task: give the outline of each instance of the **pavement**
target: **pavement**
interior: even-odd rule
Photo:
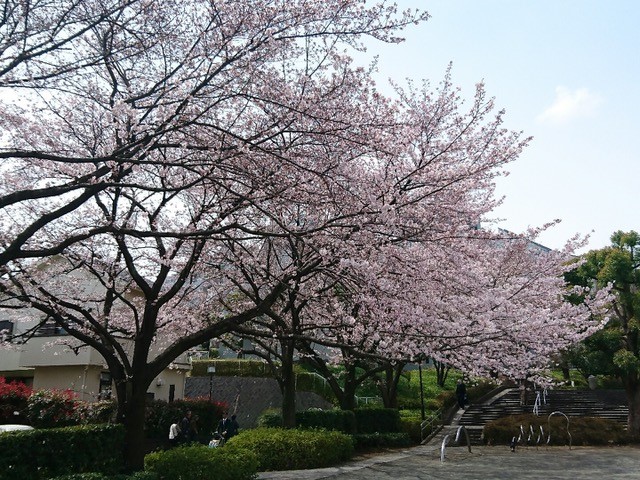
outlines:
[[[263,472],[257,476],[262,480],[311,480],[326,479],[349,480],[455,480],[621,480],[640,479],[640,445],[600,447],[519,447],[513,453],[508,446],[470,446],[471,452],[462,439],[463,446],[458,446],[452,441],[464,411],[460,409],[455,414],[450,424],[426,444],[406,449],[362,457],[338,466],[327,468],[289,471]],[[441,447],[445,434],[450,436],[443,461],[441,457]],[[487,402],[491,403],[505,393],[501,393]]]
[[[374,480],[378,479],[409,480],[427,479],[444,480],[478,480],[507,479],[530,480],[534,479],[549,480],[563,480],[592,479],[605,480],[640,479],[640,446],[590,447],[562,447],[520,448],[514,453],[506,446],[472,446],[471,454],[466,447],[447,447],[444,462],[440,457],[440,445],[433,442],[426,445],[356,460],[331,468],[277,472],[264,472],[259,474],[258,479],[297,480],[334,479],[345,480]]]

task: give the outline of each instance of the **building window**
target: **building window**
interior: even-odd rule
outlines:
[[[14,325],[12,321],[6,320],[0,320],[0,341],[5,342],[10,342],[12,338]]]
[[[99,400],[107,400],[111,399],[112,391],[112,378],[110,372],[100,372],[99,393]]]
[[[35,336],[59,336],[68,335],[65,329],[52,320],[47,320],[42,324],[40,325],[34,335]]]

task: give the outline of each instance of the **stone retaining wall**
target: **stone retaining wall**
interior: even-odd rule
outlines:
[[[269,378],[239,377],[213,377],[210,382],[210,377],[186,377],[185,398],[203,397],[207,398],[211,389],[213,401],[225,402],[229,407],[229,415],[236,414],[241,428],[252,428],[256,426],[258,417],[267,408],[281,408],[282,396],[277,381]],[[310,408],[322,408],[327,409],[334,408],[331,404],[315,393],[307,392],[297,392],[296,407],[298,411]]]

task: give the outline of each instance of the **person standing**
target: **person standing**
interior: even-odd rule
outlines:
[[[188,443],[192,441],[192,434],[191,421],[192,413],[191,411],[187,411],[184,418],[181,421],[179,426],[181,434],[180,436],[182,443]]]
[[[455,393],[456,395],[457,401],[459,408],[463,408],[464,410],[467,399],[466,387],[462,380],[463,379],[458,379]]]
[[[178,419],[175,419],[172,423],[169,430],[169,445],[171,448],[177,446],[178,443],[180,439],[180,430],[179,423]]]

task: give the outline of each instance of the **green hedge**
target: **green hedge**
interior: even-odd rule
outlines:
[[[422,421],[420,417],[401,417],[399,421],[399,428],[400,432],[408,435],[412,442],[416,444],[421,442],[421,423]],[[431,431],[425,432],[427,436]]]
[[[296,413],[296,425],[300,428],[323,428],[329,430],[336,430],[348,434],[360,433],[364,434],[373,433],[397,433],[401,431],[401,424],[399,412],[395,409],[377,408],[363,408],[352,411],[335,409],[330,410],[312,409]],[[258,424],[262,427],[282,427],[282,417],[278,410],[268,410],[259,417]]]
[[[398,410],[386,408],[359,408],[354,410],[357,426],[357,431],[359,434],[378,433],[390,433],[399,432],[400,428],[400,416]]]
[[[388,448],[394,448],[411,446],[413,443],[410,437],[407,433],[372,433],[370,434],[356,434],[352,436],[357,450],[367,449]]]
[[[260,428],[249,431],[245,431],[229,440],[223,449],[234,449],[239,448],[251,451],[257,455],[259,471],[291,470],[328,467],[347,460],[353,456],[354,449],[352,440],[350,436],[334,431],[264,428]]]
[[[627,439],[626,432],[623,425],[612,420],[590,417],[571,417],[569,424],[572,445],[604,445],[625,443]],[[549,433],[548,416],[536,416],[532,414],[527,414],[503,417],[487,423],[484,428],[484,439],[487,444],[509,444],[514,436],[518,437],[521,424],[525,430],[525,436],[529,435],[529,426],[533,427],[535,440],[531,443],[535,444],[540,431],[539,426],[543,427],[545,434],[544,444]],[[561,416],[552,416],[551,421],[551,445],[568,445],[569,439],[567,432],[567,420]]]
[[[0,479],[25,480],[48,478],[72,473],[97,472],[111,474],[119,472],[123,464],[122,447],[124,440],[124,428],[119,425],[89,425],[5,433],[0,435]]]
[[[157,474],[149,472],[136,472],[129,475],[124,474],[108,475],[97,473],[87,473],[71,474],[52,478],[51,480],[159,480],[160,477]]]
[[[283,420],[282,415],[280,410],[275,408],[269,408],[262,413],[258,418],[257,423],[258,427],[269,428],[276,428],[283,427]]]
[[[145,471],[157,474],[160,480],[250,480],[255,478],[258,466],[257,456],[250,451],[239,448],[210,448],[200,445],[190,445],[165,451],[154,452],[145,456],[144,463]]]
[[[332,410],[309,409],[301,412],[296,412],[296,423],[299,428],[318,428],[330,430],[335,430],[349,434],[357,433],[356,418],[354,412],[346,410],[340,410],[336,409]]]

